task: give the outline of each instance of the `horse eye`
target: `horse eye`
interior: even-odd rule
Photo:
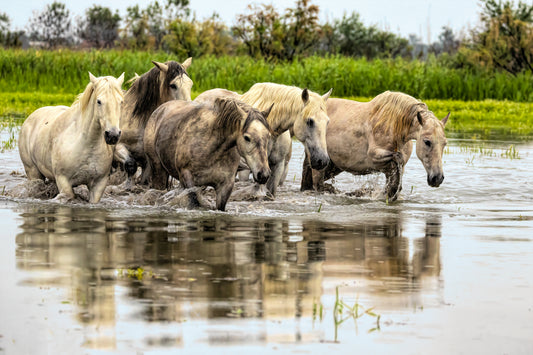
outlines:
[[[313,119],[311,118],[310,117],[307,121],[307,125],[309,128],[313,128],[315,123]]]
[[[251,142],[251,140],[250,136],[246,135],[244,135],[244,138],[246,142]]]
[[[174,90],[178,89],[177,88],[177,85],[175,84],[170,84],[170,88]]]
[[[102,104],[100,99],[97,99],[97,104],[100,105]]]
[[[426,139],[425,138],[424,142],[427,147],[431,147],[431,141]]]

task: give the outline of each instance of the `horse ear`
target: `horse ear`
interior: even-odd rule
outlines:
[[[215,97],[214,103],[213,105],[216,111],[220,111],[221,107],[225,104],[226,100],[226,99],[221,97],[217,97],[216,99]]]
[[[263,117],[266,119],[269,115],[274,105],[274,103],[272,103],[272,104],[267,110],[262,112]]]
[[[124,77],[125,73],[123,72],[119,78],[117,79],[120,87],[122,87],[122,86],[124,82]]]
[[[323,100],[326,101],[327,101],[327,100],[330,96],[332,92],[333,88],[331,88],[327,93],[322,96]]]
[[[182,66],[186,69],[191,65],[192,61],[192,57],[190,57],[186,59],[182,64]]]
[[[305,88],[302,92],[302,100],[304,103],[304,105],[307,105],[309,101],[309,93],[307,88]]]
[[[156,61],[152,61],[152,62],[154,65],[155,66],[161,71],[166,73],[168,70],[168,66],[166,64],[157,62]]]
[[[91,82],[94,84],[96,83],[97,79],[90,71],[89,73],[89,77]]]
[[[240,107],[239,106],[235,100],[231,100],[232,103],[235,107],[238,112],[239,112],[242,117],[243,115],[243,117],[247,115],[247,113]]]
[[[446,125],[447,122],[451,113],[450,111],[441,121],[443,124],[444,125]]]
[[[420,125],[423,126],[426,120],[422,115],[420,110],[419,112],[418,110],[417,114],[417,118]]]

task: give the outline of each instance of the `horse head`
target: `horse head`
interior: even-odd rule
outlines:
[[[444,131],[445,124],[447,123],[450,113],[441,120],[437,119],[432,112],[428,111],[423,112],[417,111],[417,120],[421,127],[418,132],[416,139],[416,153],[423,165],[427,173],[427,181],[429,186],[438,187],[443,182],[444,178],[442,163],[443,150],[447,143]]]
[[[268,161],[268,147],[271,141],[271,135],[268,123],[267,118],[274,104],[273,104],[265,111],[261,111],[251,108],[242,124],[241,133],[237,139],[237,148],[241,156],[245,159],[247,164],[252,172],[255,181],[261,184],[265,184],[269,178],[271,172]]]
[[[293,132],[297,139],[301,141],[304,145],[309,154],[312,168],[318,170],[325,168],[329,162],[329,157],[327,152],[326,135],[326,131],[329,120],[326,107],[326,102],[332,91],[332,89],[322,96],[304,89],[301,96],[303,104],[302,117],[294,122]]]
[[[176,100],[191,101],[191,91],[193,83],[187,72],[187,68],[191,65],[192,58],[189,58],[181,64],[174,61],[163,63],[152,61],[155,67],[159,69],[160,73],[159,81],[160,83],[160,96],[164,102],[172,100]]]
[[[100,126],[104,132],[104,136],[105,142],[109,145],[113,145],[117,143],[121,134],[119,127],[119,123],[123,99],[122,85],[124,81],[124,73],[117,79],[111,76],[101,77],[96,78],[93,74],[89,73],[90,81],[93,86],[90,105],[93,104],[93,110],[94,118],[98,120]]]

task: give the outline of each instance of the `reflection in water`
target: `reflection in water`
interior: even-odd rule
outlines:
[[[180,322],[192,319],[254,318],[286,320],[311,317],[313,306],[323,295],[334,292],[326,284],[350,283],[357,294],[366,295],[377,304],[382,295],[397,295],[379,306],[383,308],[410,307],[419,302],[418,295],[427,293],[426,282],[439,285],[440,263],[439,247],[441,230],[440,216],[430,215],[425,221],[425,235],[414,239],[402,232],[406,225],[400,213],[386,214],[382,218],[345,225],[315,220],[245,218],[223,215],[196,217],[165,216],[133,217],[117,216],[106,210],[52,206],[31,206],[22,211],[21,233],[16,236],[18,268],[37,272],[26,282],[38,286],[58,286],[69,290],[70,301],[76,305],[76,320],[87,329],[85,346],[102,348],[115,347],[116,338],[117,308],[127,306],[132,310],[130,316],[142,322]],[[209,335],[209,341],[214,343],[243,340],[236,333],[232,339],[214,333]],[[176,343],[180,338],[147,339],[151,342]],[[429,293],[440,293],[439,287],[429,285]],[[260,332],[254,341],[263,341],[268,336]],[[128,296],[120,299],[122,293]]]

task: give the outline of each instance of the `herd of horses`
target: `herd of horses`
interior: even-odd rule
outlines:
[[[60,193],[54,198],[63,202],[74,198],[73,186],[86,185],[89,191],[89,202],[98,203],[107,184],[114,162],[121,165],[127,173],[127,186],[137,183],[160,189],[170,189],[169,178],[177,178],[183,187],[210,186],[216,190],[216,209],[224,210],[233,189],[237,174],[242,179],[248,178],[251,172],[256,184],[264,184],[272,198],[285,179],[292,150],[292,136],[305,146],[305,157],[302,172],[301,190],[323,190],[325,181],[344,171],[357,175],[380,172],[386,175],[385,195],[388,201],[396,200],[401,189],[403,172],[416,140],[416,153],[426,170],[428,185],[437,187],[443,182],[442,154],[447,141],[443,130],[450,114],[441,120],[437,119],[424,103],[404,93],[386,91],[367,103],[343,99],[330,98],[331,90],[323,95],[301,88],[272,83],[256,83],[243,95],[224,89],[213,89],[202,93],[192,102],[191,97],[192,81],[187,71],[192,62],[190,58],[182,63],[172,61],[161,63],[153,61],[154,66],[141,76],[136,75],[130,88],[123,92],[124,73],[118,79],[111,76],[95,77],[90,73],[88,85],[71,106],[42,107],[33,112],[25,121],[20,131],[19,152],[28,179],[54,180]],[[135,178],[140,167],[141,175]]]

